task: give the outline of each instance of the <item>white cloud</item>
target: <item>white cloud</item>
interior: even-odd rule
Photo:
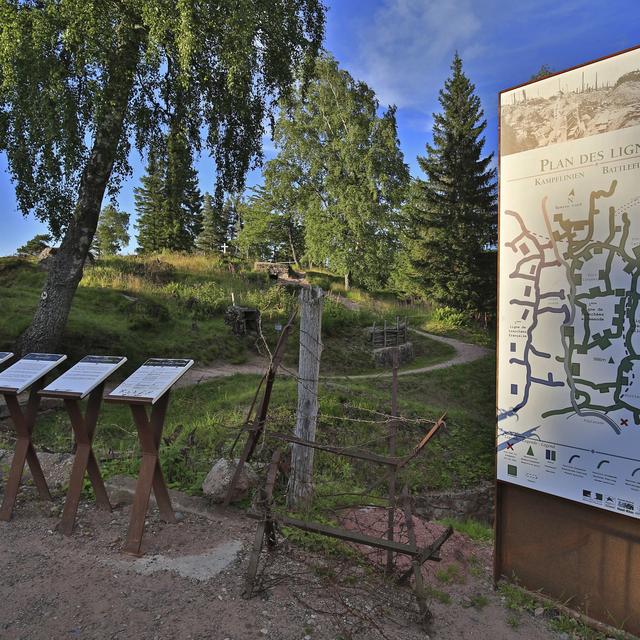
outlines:
[[[478,41],[482,26],[477,3],[470,0],[441,0],[434,2],[427,0],[386,0],[367,22],[362,22],[356,42],[356,51],[351,65],[354,75],[368,82],[376,91],[382,104],[395,104],[401,107],[419,108],[427,100],[431,103],[434,87],[439,87],[448,74],[449,66],[454,52],[458,50],[465,60],[479,55],[485,49]]]

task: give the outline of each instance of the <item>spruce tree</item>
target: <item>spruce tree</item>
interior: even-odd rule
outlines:
[[[194,248],[196,238],[201,231],[202,219],[202,198],[198,185],[198,178],[197,173],[193,166],[192,154],[185,134],[182,130],[177,120],[170,130],[167,140],[167,152],[165,186],[166,199],[165,204],[165,219],[164,223],[166,235],[163,248],[178,251],[190,251]]]
[[[228,241],[229,225],[226,208],[217,206],[213,198],[209,193],[205,193],[202,211],[202,229],[196,240],[196,245],[197,249],[203,252],[220,252],[223,245]]]
[[[137,232],[138,253],[152,253],[160,251],[165,248],[167,233],[165,215],[165,163],[163,151],[155,146],[149,153],[146,174],[141,180],[141,186],[134,189],[134,198],[137,217],[136,227]]]
[[[442,111],[434,114],[433,143],[426,145],[426,157],[418,157],[419,165],[426,175],[426,180],[414,180],[408,208],[414,238],[410,248],[410,260],[421,290],[434,302],[461,310],[474,311],[483,309],[483,299],[488,283],[496,274],[486,267],[485,252],[496,240],[496,192],[495,169],[490,168],[493,154],[483,155],[485,120],[479,97],[475,94],[475,87],[463,71],[461,57],[456,53],[451,66],[452,72],[440,92],[439,99]]]

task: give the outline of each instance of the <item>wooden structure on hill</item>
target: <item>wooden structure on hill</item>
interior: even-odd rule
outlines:
[[[376,349],[404,345],[407,341],[407,317],[402,320],[397,316],[395,324],[389,325],[385,319],[383,326],[377,326],[375,323],[371,329],[370,338],[373,348]]]

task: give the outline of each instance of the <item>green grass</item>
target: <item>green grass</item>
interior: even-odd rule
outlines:
[[[264,276],[239,269],[232,273],[218,259],[165,253],[158,258],[114,257],[87,269],[76,296],[62,347],[70,364],[87,353],[123,354],[129,358],[126,374],[149,356],[191,357],[201,362],[220,360],[239,363],[255,353],[254,339],[238,340],[223,323],[223,312],[234,292],[237,303],[260,307],[263,313],[263,331],[272,349],[277,336],[275,325],[284,321],[296,301],[283,287],[272,286]],[[490,357],[472,363],[399,379],[399,412],[410,420],[399,429],[398,455],[409,453],[435,419],[447,411],[447,427],[429,443],[427,450],[401,473],[399,480],[415,491],[473,487],[480,481],[494,477],[494,358]],[[236,376],[174,391],[168,414],[161,458],[170,485],[196,494],[214,458],[226,455],[254,395],[258,380],[257,376]],[[318,440],[326,443],[361,447],[386,455],[388,425],[384,416],[390,412],[390,379],[346,380],[321,380]],[[397,310],[389,299],[382,300],[352,291],[367,306],[355,312],[328,298],[323,316],[322,375],[358,374],[373,369],[365,333],[366,327]],[[0,259],[0,295],[4,301],[0,324],[0,349],[10,348],[15,338],[27,326],[38,299],[45,275],[33,263],[13,258]],[[127,409],[116,405],[103,406],[95,442],[106,474],[136,473],[138,462],[136,431]],[[329,510],[337,505],[335,495],[361,492],[380,476],[380,468],[317,451],[316,470],[319,509]],[[295,422],[296,381],[279,377],[275,385],[269,417],[269,428],[290,432]],[[61,411],[39,417],[35,443],[58,452],[72,448],[67,416]],[[417,357],[407,368],[415,368],[441,361],[452,355],[450,347],[425,337],[412,336]],[[298,351],[295,331],[290,340],[286,363],[295,363]],[[269,442],[259,454],[267,461]],[[344,501],[362,502],[362,498],[341,497]]]
[[[494,533],[492,528],[485,524],[472,519],[460,520],[453,518],[446,518],[439,521],[443,526],[450,526],[456,531],[465,535],[472,540],[480,542],[492,542]]]

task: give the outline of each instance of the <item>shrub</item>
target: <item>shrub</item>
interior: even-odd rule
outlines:
[[[431,319],[433,323],[437,324],[446,329],[454,329],[464,327],[469,321],[469,316],[465,313],[446,306],[434,309]]]

